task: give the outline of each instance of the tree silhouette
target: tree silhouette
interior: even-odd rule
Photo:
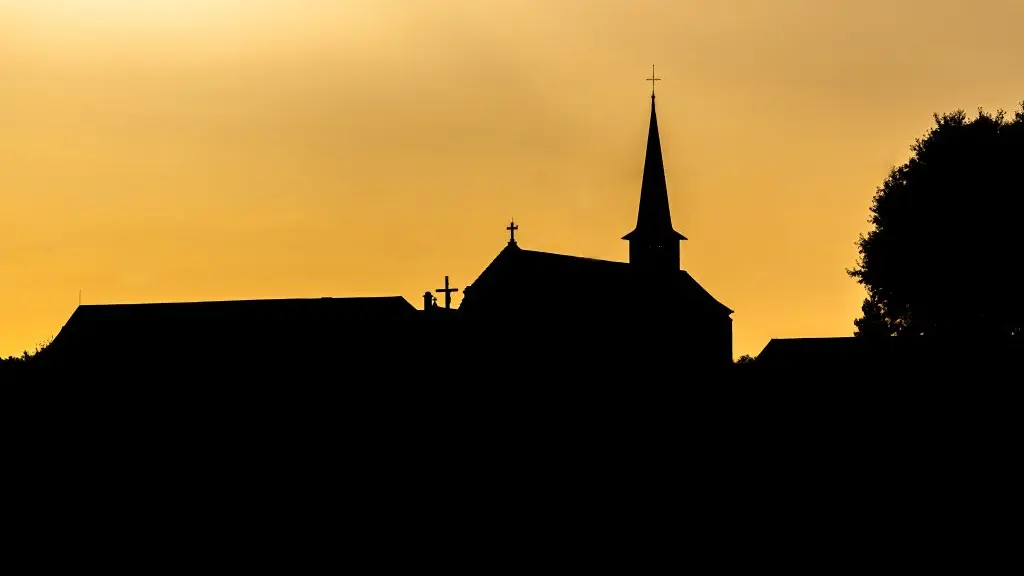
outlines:
[[[871,208],[873,229],[858,240],[860,260],[848,273],[868,289],[868,296],[862,307],[863,316],[855,321],[858,335],[928,335],[969,337],[1019,334],[1024,323],[1019,272],[1024,239],[1021,229],[1024,188],[1024,102],[1011,120],[1001,110],[993,115],[982,110],[971,120],[962,110],[934,116],[935,126],[912,146],[913,156],[903,165],[893,169],[875,195]]]

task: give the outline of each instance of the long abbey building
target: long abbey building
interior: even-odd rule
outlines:
[[[628,263],[529,250],[517,243],[513,221],[508,242],[464,291],[459,308],[451,307],[451,287],[438,290],[442,303],[429,291],[418,308],[401,297],[293,299],[79,306],[46,351],[47,363],[70,373],[125,369],[137,374],[157,376],[181,370],[239,374],[292,366],[316,366],[355,376],[365,367],[381,374],[415,366],[459,373],[459,368],[487,361],[496,370],[518,366],[559,366],[564,372],[587,366],[593,374],[612,368],[676,372],[728,366],[732,363],[732,311],[706,291],[681,264],[681,244],[686,238],[672,223],[655,103],[652,91],[649,130],[635,227],[622,237],[628,244]]]

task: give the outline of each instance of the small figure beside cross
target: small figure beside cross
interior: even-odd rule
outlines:
[[[515,236],[515,232],[520,228],[516,225],[513,218],[510,224],[506,229],[510,232],[510,237],[509,244],[512,245],[516,244]]]
[[[445,284],[444,288],[440,288],[435,290],[435,292],[440,293],[444,293],[445,297],[445,309],[451,309],[451,295],[453,292],[457,292],[460,290],[457,288],[451,288],[449,285],[449,278],[446,274],[445,279]]]

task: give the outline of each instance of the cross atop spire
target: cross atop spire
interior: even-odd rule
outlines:
[[[676,231],[672,224],[654,97],[652,91],[652,97],[649,128],[636,226],[630,233],[622,238],[630,242],[630,262],[641,266],[665,269],[679,269],[679,241],[687,239]],[[652,70],[652,83],[657,80]]]
[[[655,66],[656,65],[652,64],[652,73],[650,78],[646,79],[646,81],[650,81],[652,84],[652,100],[655,95],[655,82],[662,80],[656,77],[654,71]]]
[[[513,245],[516,244],[515,236],[515,232],[520,228],[516,225],[513,218],[509,225],[505,228],[510,232],[510,237],[509,244]]]

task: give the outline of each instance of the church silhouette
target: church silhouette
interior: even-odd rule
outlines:
[[[460,307],[452,308],[452,294],[459,291],[445,276],[444,287],[424,293],[422,310],[400,297],[290,299],[79,306],[46,351],[55,364],[77,372],[90,369],[156,376],[194,370],[225,375],[266,371],[327,368],[345,374],[399,374],[415,362],[422,371],[441,365],[451,374],[455,362],[467,365],[482,362],[537,366],[550,374],[559,369],[580,375],[584,366],[597,373],[619,370],[658,372],[724,367],[732,364],[732,310],[714,298],[680,264],[680,244],[687,238],[673,227],[669,201],[653,90],[636,226],[621,238],[629,243],[628,263],[529,250],[518,245],[514,220],[507,226],[509,242],[471,284],[463,288]]]

